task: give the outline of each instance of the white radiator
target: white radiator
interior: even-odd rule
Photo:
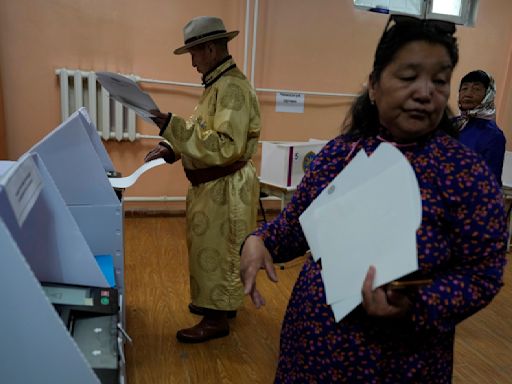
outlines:
[[[86,107],[93,122],[98,130],[98,134],[105,140],[115,139],[119,141],[124,140],[134,141],[137,137],[136,128],[136,116],[133,110],[128,109],[118,102],[109,98],[108,91],[103,88],[96,80],[95,72],[91,71],[74,70],[66,69],[57,69],[56,73],[59,77],[60,83],[61,120],[64,120],[81,107]],[[137,77],[133,75],[128,75],[132,80],[137,81]]]

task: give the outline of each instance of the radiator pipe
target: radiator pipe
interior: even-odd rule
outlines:
[[[259,0],[255,0],[254,8],[253,23],[253,35],[251,59],[251,74],[250,81],[254,88],[255,66],[256,53],[257,33],[258,18],[259,8]]]
[[[256,88],[256,91],[260,92],[279,93],[299,93],[307,95],[325,96],[348,97],[356,97],[360,95],[353,93],[343,93],[321,92],[313,91],[291,90],[276,89],[264,88]]]
[[[243,72],[247,77],[248,61],[248,52],[249,34],[250,12],[250,0],[246,0],[246,10],[245,19],[245,23],[244,50]]]

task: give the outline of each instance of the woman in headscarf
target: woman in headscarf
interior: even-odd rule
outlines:
[[[459,90],[459,106],[461,115],[455,118],[456,125],[459,129],[459,140],[482,156],[500,184],[504,158],[506,140],[502,131],[495,122],[496,110],[494,101],[496,93],[495,82],[491,75],[481,70],[478,70],[467,73],[461,80]]]

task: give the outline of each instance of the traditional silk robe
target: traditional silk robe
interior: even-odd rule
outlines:
[[[282,326],[279,363],[275,383],[451,383],[455,329],[457,324],[489,303],[501,287],[507,236],[503,201],[498,184],[483,160],[472,151],[444,133],[437,132],[425,141],[399,148],[408,159],[416,174],[422,197],[422,223],[417,232],[418,267],[417,278],[431,278],[434,282],[411,293],[412,308],[406,317],[399,319],[386,319],[368,316],[360,305],[339,323],[335,321],[330,306],[326,304],[325,293],[321,275],[321,264],[308,257],[293,289]],[[370,155],[382,140],[376,136],[356,141],[347,136],[341,136],[329,142],[315,158],[286,209],[272,222],[259,229],[256,234],[262,237],[276,262],[289,260],[303,254],[309,248],[299,223],[298,218],[314,199],[347,164],[347,157],[355,144],[358,150],[362,148]],[[350,258],[350,254],[337,257]]]
[[[204,76],[205,89],[192,116],[188,120],[173,114],[168,125],[161,134],[172,148],[176,159],[181,159],[184,168],[189,170],[206,169],[212,167],[224,167],[239,161],[247,161],[245,166],[232,174],[188,188],[187,197],[187,240],[189,257],[190,285],[192,303],[201,307],[220,310],[235,310],[243,302],[243,290],[239,276],[239,248],[244,238],[256,225],[257,203],[259,196],[259,184],[255,168],[251,160],[257,148],[260,131],[260,115],[257,97],[248,80],[229,58]]]

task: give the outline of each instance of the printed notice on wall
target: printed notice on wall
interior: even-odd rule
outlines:
[[[276,95],[276,112],[299,113],[304,113],[304,93],[299,93],[277,92]]]
[[[27,157],[23,162],[13,169],[16,170],[11,173],[6,174],[5,191],[10,202],[18,223],[21,227],[28,214],[35,203],[42,189],[43,183],[34,161],[31,157]]]

